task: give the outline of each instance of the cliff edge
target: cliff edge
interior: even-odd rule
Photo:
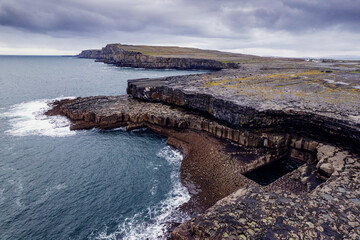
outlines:
[[[200,49],[175,47],[151,46],[141,46],[117,44],[109,44],[100,50],[83,50],[77,57],[95,59],[101,62],[112,64],[122,67],[147,68],[150,69],[172,69],[187,70],[191,69],[204,70],[217,70],[229,68],[239,68],[242,61],[253,59],[257,59],[258,57],[247,55]]]
[[[181,166],[181,180],[188,188],[195,203],[199,201],[204,209],[192,214],[193,218],[178,225],[172,232],[171,239],[359,239],[360,232],[360,170],[360,61],[308,61],[292,59],[264,58],[232,54],[231,64],[241,64],[239,67],[203,74],[152,79],[128,80],[128,96],[110,97],[101,96],[64,100],[55,104],[52,114],[62,114],[73,121],[73,129],[126,127],[127,130],[145,127],[169,137],[168,143],[181,149],[185,156]],[[82,52],[84,56],[119,65],[165,68],[171,66],[160,61],[150,62],[156,58],[173,59],[165,55],[170,49],[156,51],[150,47],[145,55],[145,47],[107,45],[103,50]],[[301,164],[270,182],[264,183],[262,178],[279,171],[279,165],[274,169],[271,164],[280,163],[287,166],[293,160]],[[211,60],[225,64],[227,60],[221,59],[220,54],[215,52]],[[197,59],[195,55],[184,59]],[[182,59],[173,53],[174,59]]]

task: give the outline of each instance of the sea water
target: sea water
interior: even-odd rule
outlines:
[[[200,73],[195,71],[153,70],[122,68],[73,57],[52,57],[0,56],[0,239],[151,239],[164,238],[168,222],[182,222],[188,217],[178,211],[177,207],[189,200],[190,197],[185,187],[180,184],[179,172],[182,154],[166,145],[166,139],[145,129],[138,131],[127,132],[123,129],[70,131],[67,118],[57,116],[48,117],[43,114],[55,99],[99,95],[117,95],[126,94],[127,79],[147,78]]]

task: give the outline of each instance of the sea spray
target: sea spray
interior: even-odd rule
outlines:
[[[43,114],[51,108],[51,103],[56,100],[60,100],[65,98],[58,98],[54,99],[44,99],[27,102],[22,103],[11,106],[9,110],[1,114],[0,116],[9,120],[10,125],[11,129],[4,131],[8,134],[15,136],[27,136],[34,135],[56,137],[63,137],[68,136],[75,135],[75,131],[70,131],[70,122],[67,118],[60,116],[47,116]],[[73,98],[72,96],[67,98]]]

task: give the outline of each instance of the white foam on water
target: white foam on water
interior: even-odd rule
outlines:
[[[124,126],[122,127],[120,127],[109,130],[110,131],[126,131],[126,127]]]
[[[154,185],[150,190],[151,195],[155,195],[157,193],[158,185],[159,184],[157,179],[156,181],[155,179],[155,184]]]
[[[165,239],[169,238],[167,228],[169,223],[176,222],[182,222],[190,218],[189,216],[179,211],[178,207],[190,200],[190,196],[188,191],[181,183],[179,173],[180,166],[183,156],[179,151],[174,150],[167,146],[160,150],[160,152],[156,155],[166,159],[172,167],[171,177],[172,187],[171,191],[167,195],[166,199],[154,206],[150,207],[145,211],[137,214],[131,218],[127,218],[123,223],[119,224],[118,230],[113,233],[108,234],[106,229],[95,238],[97,239],[118,239],[119,236],[123,239],[135,240],[142,239]],[[150,219],[149,221],[144,222],[143,218]]]
[[[126,127],[127,126],[123,126],[121,127],[110,129],[105,130],[108,132],[115,132],[120,131],[127,132]],[[146,128],[141,128],[137,129],[131,130],[131,132],[144,132],[149,130]]]
[[[8,119],[11,127],[9,130],[5,131],[8,134],[15,136],[27,136],[34,135],[56,137],[62,137],[74,135],[76,134],[75,131],[70,131],[70,122],[67,118],[60,116],[47,116],[43,114],[51,108],[50,104],[56,100],[60,100],[65,98],[58,98],[56,99],[44,99],[27,102],[14,105],[6,112],[1,114],[0,117],[3,118]],[[69,98],[74,98],[72,97],[66,97]]]
[[[138,128],[140,129],[135,129],[130,132],[144,132],[148,130],[147,128]]]
[[[92,131],[96,132],[100,131],[113,132],[126,132],[126,128],[124,125],[123,127],[113,128],[112,129],[100,130],[95,128],[90,131]]]

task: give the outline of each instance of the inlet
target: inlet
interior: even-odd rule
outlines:
[[[277,161],[272,162],[268,164],[255,169],[243,175],[250,179],[263,186],[265,186],[275,181],[281,177],[293,171],[304,164],[306,164],[304,162],[291,158],[284,158]]]

